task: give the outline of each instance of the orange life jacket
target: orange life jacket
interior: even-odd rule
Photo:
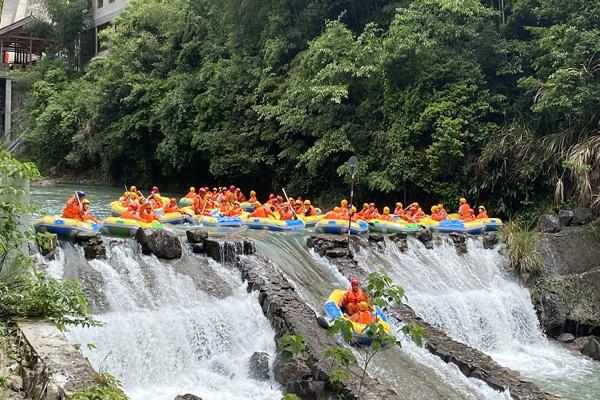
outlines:
[[[238,207],[239,208],[234,208],[230,210],[227,214],[227,216],[234,217],[242,215],[243,210],[242,209]]]
[[[316,215],[316,211],[314,206],[311,205],[305,210],[304,215],[307,216],[314,216]]]
[[[381,216],[376,208],[372,211],[368,211],[367,216],[366,214],[366,219],[370,220],[373,219],[377,219]]]
[[[128,210],[121,215],[121,218],[135,220],[144,222],[144,220],[138,216],[135,212]]]
[[[184,197],[190,199],[195,199],[197,196],[197,194],[192,192],[190,192]]]
[[[405,217],[405,210],[400,207],[396,207],[396,208],[394,212],[395,215],[403,217],[404,215]]]
[[[438,214],[442,219],[443,220],[447,218],[448,216],[448,215],[447,211],[443,208],[439,209],[438,210]]]
[[[357,323],[367,325],[375,321],[375,319],[369,311],[359,311],[355,313],[349,318],[353,321]]]
[[[62,214],[63,218],[73,219],[83,221],[81,209],[78,203],[74,203],[67,200],[67,204],[63,210]]]
[[[431,219],[435,221],[442,221],[444,218],[440,215],[439,211],[437,211],[431,214]]]
[[[293,215],[294,215],[288,208],[288,211],[286,211],[280,210],[280,220],[284,221],[291,220],[293,219]]]
[[[463,219],[468,217],[470,213],[470,208],[471,208],[469,204],[465,203],[466,204],[462,204],[459,208],[459,213],[461,217]]]
[[[487,212],[485,211],[483,211],[479,213],[476,218],[479,219],[485,219],[489,218]]]
[[[389,214],[382,214],[379,218],[379,219],[387,221],[392,221],[395,219]]]
[[[168,206],[164,208],[164,213],[166,214],[170,213],[179,212],[181,211],[179,207],[176,205],[174,206]]]
[[[370,301],[364,292],[362,288],[360,288],[355,292],[351,289],[348,290],[343,297],[340,306],[343,307],[347,307],[348,304],[352,304],[356,305],[361,302],[364,301],[370,304]]]
[[[340,219],[341,217],[341,215],[334,211],[330,211],[325,215],[324,219],[333,220]]]
[[[271,211],[265,207],[263,206],[261,206],[254,210],[250,215],[250,216],[258,218],[267,218],[271,213]]]

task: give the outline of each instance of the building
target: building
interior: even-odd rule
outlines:
[[[96,49],[95,54],[101,54],[105,53],[105,48],[103,47],[98,35],[101,31],[110,27],[111,25],[111,21],[120,14],[125,7],[129,4],[129,0],[92,0],[92,6],[93,8],[92,12],[94,23]]]

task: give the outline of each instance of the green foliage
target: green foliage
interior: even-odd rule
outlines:
[[[121,387],[122,386],[121,382],[109,374],[104,373],[97,376],[98,383],[78,391],[68,399],[73,400],[128,400],[128,398],[122,390]]]
[[[292,393],[288,393],[282,397],[282,400],[301,400],[301,398],[296,395]]]
[[[539,250],[540,232],[535,228],[525,225],[520,220],[516,219],[504,224],[500,232],[501,238],[506,245],[508,250],[507,254],[511,265],[515,273],[520,274],[525,273],[535,275],[542,273],[544,267]]]
[[[306,357],[308,354],[308,350],[306,344],[301,336],[293,335],[284,335],[279,341],[277,347],[278,352],[284,362],[288,362],[297,357]]]
[[[71,281],[59,281],[35,269],[33,262],[26,252],[26,243],[31,233],[24,227],[22,216],[29,211],[26,191],[14,187],[24,187],[22,183],[39,176],[37,169],[32,163],[21,163],[4,151],[0,151],[0,291],[2,298],[0,305],[0,319],[33,318],[42,318],[55,323],[63,330],[66,324],[84,325],[97,324],[89,310],[86,297],[78,283]]]
[[[383,308],[392,303],[397,304],[402,304],[402,302],[405,297],[405,292],[403,288],[393,283],[392,279],[382,270],[369,274],[366,284],[368,292],[371,296],[371,303]]]

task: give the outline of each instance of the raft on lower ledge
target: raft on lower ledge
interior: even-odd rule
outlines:
[[[354,322],[349,319],[348,315],[343,312],[339,305],[346,291],[342,289],[335,289],[330,295],[327,300],[324,307],[326,315],[330,323],[339,318],[343,318],[351,322],[354,330],[353,339],[360,344],[368,345],[371,343],[372,339],[366,331],[367,325]],[[371,307],[372,316],[376,318],[377,323],[382,326],[387,335],[391,333],[391,328],[386,314],[378,307]]]
[[[127,219],[115,217],[110,217],[101,222],[101,229],[102,233],[115,236],[120,236],[124,237],[129,236],[135,236],[139,228],[164,229],[163,225],[159,222],[155,221],[151,223],[147,223],[131,219]]]
[[[65,218],[58,216],[45,216],[38,219],[34,222],[34,227],[37,232],[47,232],[56,234],[59,237],[67,238],[76,236],[81,233],[90,234],[96,234],[100,232],[100,225],[94,222],[83,222],[78,220]]]
[[[305,225],[303,221],[299,219],[295,220],[288,220],[284,221],[272,218],[267,218],[249,217],[244,220],[244,225],[251,229],[262,230],[266,230],[278,232],[286,231],[301,230],[305,228]]]

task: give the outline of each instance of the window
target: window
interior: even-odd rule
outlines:
[[[99,9],[103,7],[104,0],[97,0],[97,8]]]
[[[109,0],[109,3],[112,3],[116,0]]]

